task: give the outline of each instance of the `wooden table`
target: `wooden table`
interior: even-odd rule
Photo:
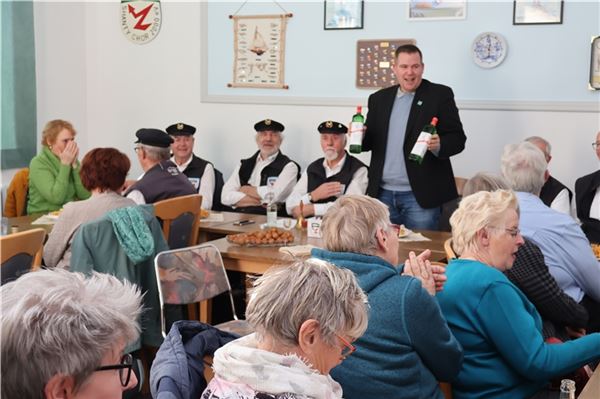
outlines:
[[[600,365],[594,372],[591,378],[585,386],[583,390],[577,399],[596,399],[600,398]]]
[[[246,247],[229,243],[225,237],[219,239],[207,242],[216,246],[221,253],[226,269],[233,271],[249,273],[262,274],[270,267],[275,264],[289,263],[294,260],[290,255],[280,252],[278,247]],[[422,232],[425,236],[432,239],[432,241],[406,242],[400,242],[399,250],[400,260],[402,262],[407,258],[410,251],[420,252],[425,249],[432,249],[431,261],[444,261],[446,257],[443,247],[444,241],[450,237],[450,233],[444,232]],[[305,232],[294,231],[296,240],[292,245],[302,245],[309,244],[318,247],[323,247],[322,240],[317,238],[307,238]],[[251,231],[257,229],[256,225],[247,231]]]
[[[19,217],[8,218],[9,226],[8,230],[9,234],[17,231],[12,231],[15,230],[20,232],[37,228],[41,228],[45,230],[48,235],[53,228],[54,224],[33,225],[32,223],[44,214],[32,214],[28,215]]]

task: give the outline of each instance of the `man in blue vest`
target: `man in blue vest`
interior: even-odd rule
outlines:
[[[223,187],[221,200],[224,205],[233,207],[235,211],[247,213],[260,214],[266,213],[264,205],[272,202],[277,203],[281,209],[298,178],[300,173],[299,165],[280,152],[280,146],[283,140],[282,133],[285,127],[280,123],[269,118],[255,123],[254,128],[256,132],[256,140],[259,150],[250,157],[241,161]]]
[[[368,183],[368,169],[362,162],[345,151],[348,128],[339,122],[327,121],[320,124],[318,128],[320,135],[320,143],[324,156],[311,163],[302,175],[286,202],[287,213],[297,218],[302,213],[303,217],[322,216],[336,199],[343,194],[365,194]],[[299,202],[303,202],[302,212],[300,208]]]
[[[171,161],[176,164],[180,172],[186,175],[198,193],[202,195],[202,208],[208,210],[213,208],[213,197],[215,193],[215,169],[212,163],[193,154],[195,127],[184,123],[176,123],[166,128],[167,133],[172,137],[174,141],[171,145],[172,156]]]
[[[184,174],[180,173],[176,165],[169,160],[170,152],[169,147],[173,140],[169,135],[158,129],[141,129],[136,132],[137,139],[135,151],[144,172],[140,179],[125,191],[124,195],[139,204],[149,204],[166,199],[187,195],[196,194],[196,190]]]

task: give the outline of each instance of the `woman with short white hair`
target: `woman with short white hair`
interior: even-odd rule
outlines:
[[[246,319],[254,329],[255,333],[231,342],[215,352],[213,367],[215,375],[202,395],[202,399],[274,398],[299,399],[333,399],[342,397],[342,389],[329,375],[329,371],[341,362],[354,351],[353,342],[364,333],[367,327],[367,299],[352,273],[316,259],[309,259],[289,265],[271,268],[255,282],[246,311]]]
[[[542,336],[542,319],[534,306],[520,290],[502,273],[512,267],[518,249],[524,242],[519,230],[519,209],[517,199],[513,191],[499,190],[494,192],[479,192],[462,199],[457,210],[450,219],[453,245],[461,258],[451,260],[446,271],[448,279],[442,291],[437,294],[438,301],[452,331],[464,348],[464,361],[458,377],[452,381],[453,398],[472,398],[511,397],[517,398],[548,397],[544,387],[551,378],[558,377],[576,369],[582,365],[600,358],[600,334],[592,334],[564,344],[546,344]]]
[[[141,311],[141,294],[135,286],[109,275],[94,273],[88,278],[79,273],[73,273],[60,269],[54,269],[28,273],[0,288],[1,306],[0,320],[1,328],[1,376],[1,398],[33,399],[86,398],[121,399],[123,392],[136,386],[137,380],[133,372],[131,355],[123,353],[127,344],[136,340],[139,335],[139,327],[136,321]]]
[[[377,199],[359,195],[348,195],[340,198],[330,207],[324,216],[322,224],[323,241],[326,250],[314,249],[312,255],[351,271],[357,276],[359,283],[368,296],[371,309],[368,330],[356,343],[357,353],[332,371],[332,377],[342,385],[345,399],[386,398],[417,398],[440,399],[444,397],[437,381],[448,381],[458,373],[462,359],[462,349],[451,333],[435,300],[435,283],[430,265],[412,254],[410,261],[400,266],[398,234],[397,226],[391,225],[388,207]],[[419,276],[422,281],[412,276]]]

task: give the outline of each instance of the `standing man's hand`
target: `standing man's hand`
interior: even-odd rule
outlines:
[[[428,142],[428,150],[433,152],[435,153],[439,152],[441,145],[440,140],[440,136],[436,134],[437,135],[432,135]]]

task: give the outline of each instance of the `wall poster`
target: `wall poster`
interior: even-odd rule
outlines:
[[[285,38],[288,14],[277,15],[231,16],[234,22],[234,49],[233,82],[227,85],[231,87],[274,88],[289,88],[284,82]]]

